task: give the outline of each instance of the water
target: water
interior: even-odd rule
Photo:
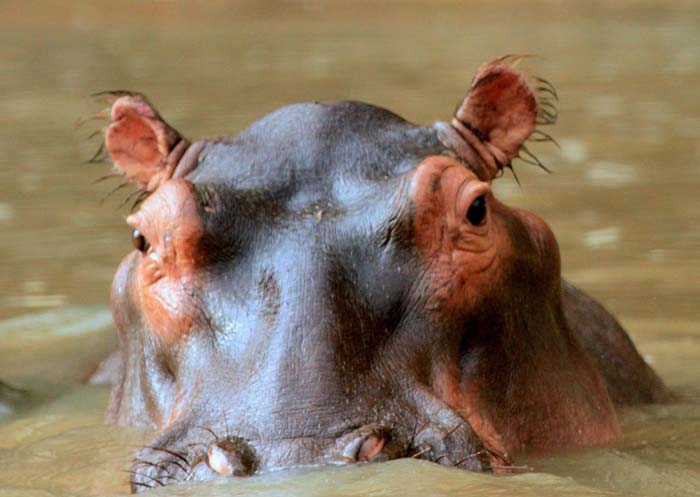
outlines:
[[[211,3],[151,2],[31,3],[6,0],[0,4],[0,367],[0,378],[33,393],[15,416],[0,408],[0,496],[81,496],[126,494],[131,449],[147,440],[141,432],[101,425],[109,389],[85,385],[82,381],[115,343],[106,308],[111,278],[120,258],[132,247],[121,190],[99,204],[115,183],[92,184],[106,169],[81,164],[97,146],[83,139],[101,125],[97,120],[75,129],[76,118],[98,109],[85,97],[98,90],[127,88],[145,92],[174,126],[190,137],[235,132],[280,105],[296,101],[358,99],[383,105],[416,122],[448,118],[479,64],[508,52],[538,54],[527,67],[556,84],[562,103],[559,123],[552,131],[562,148],[540,147],[537,154],[556,174],[548,175],[525,164],[516,165],[521,187],[506,176],[496,187],[505,202],[533,210],[547,220],[559,238],[565,275],[604,302],[623,322],[645,356],[679,396],[678,404],[635,409],[624,414],[624,444],[518,461],[532,470],[506,477],[472,474],[414,461],[267,475],[244,480],[155,490],[153,495],[402,495],[574,495],[700,495],[700,319],[698,313],[700,270],[700,9],[695,2],[654,3],[648,2],[493,2],[327,3],[315,1]]]

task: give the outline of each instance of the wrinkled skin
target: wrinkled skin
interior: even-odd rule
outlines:
[[[247,475],[282,467],[417,457],[472,470],[502,469],[521,451],[544,451],[570,446],[616,443],[621,437],[616,407],[669,399],[669,391],[639,356],[623,329],[598,303],[561,279],[558,245],[547,225],[535,215],[501,204],[491,192],[491,182],[514,159],[538,122],[553,122],[551,108],[528,80],[512,68],[507,58],[482,66],[452,122],[419,127],[381,108],[355,102],[296,104],[271,113],[235,137],[190,143],[167,124],[140,94],[120,94],[111,107],[113,123],[106,132],[106,145],[116,168],[149,195],[127,222],[135,229],[135,250],[123,260],[113,282],[112,305],[120,342],[108,421],[156,429],[152,442],[137,454],[132,481],[133,492],[180,481]]]

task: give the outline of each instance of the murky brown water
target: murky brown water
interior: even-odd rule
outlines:
[[[191,137],[235,132],[283,103],[308,100],[360,99],[385,106],[419,123],[449,117],[479,63],[511,52],[539,54],[530,67],[556,84],[562,101],[560,122],[553,131],[563,149],[541,148],[539,154],[556,173],[548,176],[524,164],[517,168],[522,187],[505,177],[497,188],[507,202],[533,210],[549,221],[560,241],[565,275],[603,301],[622,319],[639,347],[681,399],[676,405],[645,407],[626,413],[624,445],[523,461],[534,470],[512,478],[473,474],[413,461],[262,476],[237,482],[168,488],[153,495],[387,495],[408,496],[517,495],[700,495],[700,163],[700,8],[696,2],[660,4],[618,1],[614,5],[572,2],[409,2],[328,4],[312,1],[274,3],[95,2],[63,5],[7,1],[0,3],[0,358],[0,377],[35,393],[31,404],[14,417],[0,413],[0,496],[78,496],[127,494],[129,448],[144,442],[142,433],[101,425],[107,389],[82,385],[81,379],[115,343],[106,304],[113,270],[131,245],[120,191],[100,206],[99,201],[115,184],[92,185],[106,170],[81,164],[96,146],[81,140],[101,124],[74,129],[76,118],[89,110],[87,95],[102,89],[128,88],[145,92],[175,126]]]

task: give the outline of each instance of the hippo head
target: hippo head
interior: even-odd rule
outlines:
[[[271,113],[235,137],[189,142],[168,125],[142,95],[122,93],[113,99],[105,143],[116,168],[145,194],[137,212],[128,217],[135,248],[122,262],[113,282],[112,305],[120,340],[120,367],[107,415],[112,422],[154,428],[154,439],[137,456],[131,484],[134,492],[173,482],[245,475],[282,467],[417,457],[468,469],[490,470],[507,466],[516,451],[610,441],[619,435],[617,420],[601,377],[573,335],[562,310],[559,254],[555,237],[537,216],[499,203],[490,184],[518,155],[537,125],[553,120],[551,104],[542,97],[555,92],[540,80],[526,78],[507,57],[481,67],[451,122],[419,127],[382,108],[357,102],[295,104]]]

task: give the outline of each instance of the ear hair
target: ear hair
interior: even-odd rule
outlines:
[[[558,97],[554,88],[549,82],[540,78],[530,78],[515,69],[519,62],[529,57],[524,55],[508,55],[483,65],[477,72],[465,97],[457,109],[451,125],[479,156],[487,166],[493,179],[503,168],[509,167],[513,158],[519,158],[525,142],[535,131],[539,142],[544,137],[552,139],[548,135],[536,129],[536,125],[551,125],[556,121],[557,113],[556,102]],[[525,155],[532,160],[528,150]]]

